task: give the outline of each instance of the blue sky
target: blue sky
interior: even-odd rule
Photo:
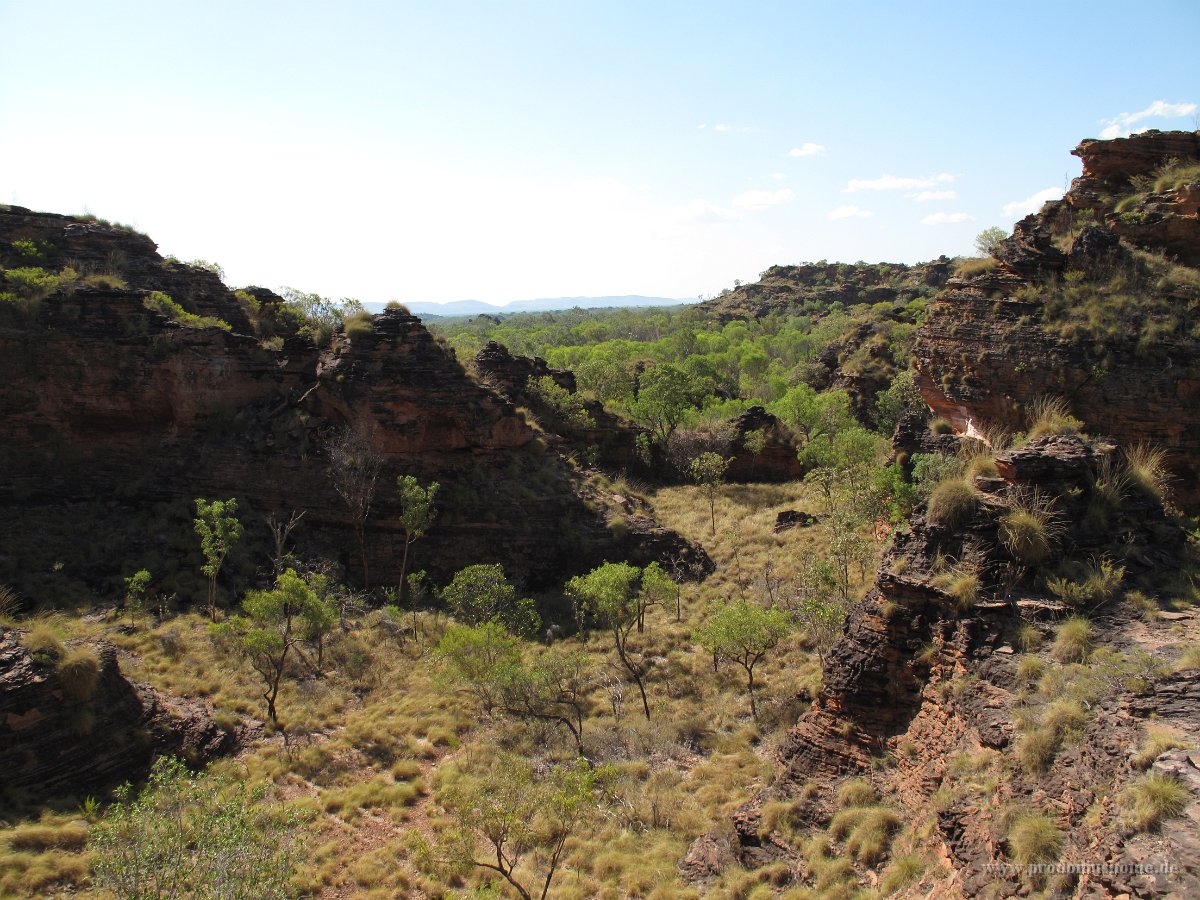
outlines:
[[[755,277],[769,265],[821,259],[911,262],[970,251],[978,230],[1011,223],[1080,173],[1071,149],[1083,138],[1147,128],[1199,128],[1200,70],[1189,44],[1200,31],[1200,2],[875,3],[429,2],[330,3],[10,2],[0,1],[0,202],[65,213],[89,212],[144,229],[167,253],[221,263],[231,284],[282,285],[368,301],[481,299],[493,302],[561,295],[645,294],[694,298]]]

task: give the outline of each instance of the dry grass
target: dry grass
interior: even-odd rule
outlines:
[[[1048,561],[1053,545],[1062,529],[1061,522],[1056,512],[1054,499],[1035,489],[1031,492],[1014,492],[1008,512],[1002,516],[998,533],[1002,544],[1014,559],[1026,566],[1037,567]]]
[[[92,697],[99,683],[100,675],[100,662],[95,652],[91,647],[84,645],[75,647],[68,651],[57,664],[57,672],[65,699],[77,702],[86,700]]]
[[[979,502],[979,494],[971,482],[963,478],[948,478],[937,485],[930,496],[927,511],[928,518],[934,524],[954,530],[965,526],[975,515]]]
[[[1165,450],[1145,444],[1139,444],[1123,450],[1124,462],[1123,471],[1125,482],[1129,487],[1161,502],[1167,498],[1170,484],[1170,475],[1166,465],[1167,455]]]
[[[1142,745],[1131,761],[1134,767],[1142,770],[1146,769],[1163,753],[1173,749],[1193,749],[1195,744],[1167,728],[1155,726],[1147,726],[1146,735]]]
[[[1027,813],[1017,817],[1010,826],[1007,839],[1011,858],[1019,865],[1026,865],[1055,862],[1061,851],[1063,836],[1061,831],[1052,819],[1042,813]]]
[[[1027,434],[1030,441],[1049,436],[1078,434],[1083,425],[1080,420],[1071,415],[1067,402],[1062,397],[1040,397],[1031,402],[1027,409],[1028,430]]]
[[[1129,785],[1120,797],[1122,817],[1127,824],[1139,831],[1156,831],[1164,820],[1180,815],[1192,797],[1185,784],[1174,776],[1152,771],[1141,776]]]
[[[1084,662],[1091,653],[1094,646],[1090,622],[1086,619],[1079,617],[1072,617],[1061,623],[1057,630],[1056,635],[1051,651],[1053,658],[1060,663],[1075,663]]]

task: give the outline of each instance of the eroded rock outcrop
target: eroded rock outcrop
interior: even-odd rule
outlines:
[[[1064,198],[1018,223],[1013,235],[996,250],[999,269],[971,280],[954,282],[938,297],[919,332],[915,355],[918,387],[929,406],[963,433],[975,433],[992,426],[1020,432],[1029,426],[1028,408],[1040,397],[1061,397],[1089,431],[1107,436],[1125,447],[1147,442],[1168,451],[1178,502],[1195,510],[1200,500],[1200,341],[1194,326],[1200,313],[1200,272],[1193,268],[1200,259],[1200,217],[1190,199],[1200,186],[1182,186],[1169,197],[1137,194],[1137,179],[1157,170],[1167,161],[1200,162],[1200,139],[1192,132],[1150,132],[1125,139],[1083,142],[1074,152],[1084,159],[1084,172]],[[1138,255],[1149,249],[1167,258]],[[1116,201],[1127,197],[1118,213]]]
[[[54,662],[31,654],[21,644],[22,632],[3,628],[0,639],[0,796],[31,788],[46,796],[100,788],[143,776],[155,756],[166,754],[181,756],[198,765],[237,749],[240,736],[215,724],[212,706],[205,701],[172,697],[149,686],[128,682],[119,670],[115,648],[103,642],[88,648],[98,662],[97,671],[80,686],[80,677],[65,681]]]
[[[1064,742],[1043,768],[1031,767],[1024,741],[1056,696],[1030,701],[1030,676],[1018,666],[1018,640],[1032,648],[1075,608],[1047,590],[1043,572],[1108,559],[1123,568],[1124,584],[1148,589],[1190,560],[1185,534],[1151,495],[1128,491],[1115,507],[1109,500],[1111,447],[1058,435],[997,456],[1001,477],[979,477],[973,511],[960,521],[944,525],[918,513],[885,557],[872,592],[851,611],[841,639],[826,659],[823,689],[780,746],[775,782],[733,816],[733,840],[711,833],[696,843],[680,869],[693,880],[710,879],[733,859],[749,867],[788,860],[800,881],[811,875],[797,846],[763,814],[770,804],[786,803],[795,827],[825,828],[838,810],[837,788],[851,775],[869,779],[883,802],[925,837],[924,851],[944,861],[923,877],[918,893],[1010,896],[1029,890],[1024,868],[1010,864],[1009,824],[1023,809],[1045,815],[1061,836],[1060,859],[1085,868],[1070,880],[1081,896],[1188,896],[1200,886],[1200,865],[1187,851],[1200,835],[1200,815],[1174,820],[1165,843],[1121,826],[1122,792],[1138,771],[1130,761],[1142,738],[1143,718],[1154,708],[1164,724],[1197,734],[1200,726],[1188,675],[1151,674],[1094,688],[1078,737]],[[1050,557],[1036,567],[1018,555],[1001,531],[1005,517],[1037,496],[1050,499],[1055,530]],[[1092,603],[1093,637],[1114,672],[1144,651],[1130,635],[1138,611],[1115,600],[1101,612]],[[1148,878],[1121,871],[1132,862],[1163,864],[1170,861],[1176,871]],[[965,603],[950,576],[966,572],[976,577],[978,592]]]
[[[11,208],[0,212],[0,264],[11,270],[34,261],[48,273],[69,261],[117,276],[69,283],[22,307],[14,303],[0,322],[0,430],[6,438],[0,445],[0,579],[30,597],[79,596],[114,589],[122,575],[143,566],[186,599],[200,594],[200,559],[191,524],[195,497],[238,497],[247,537],[222,573],[223,587],[237,592],[259,579],[270,550],[264,517],[307,511],[293,537],[299,556],[333,561],[349,579],[364,580],[352,510],[334,488],[327,449],[332,438],[350,432],[380,467],[364,535],[370,580],[387,584],[398,578],[402,541],[395,477],[402,473],[440,482],[437,520],[409,560],[438,579],[471,562],[501,562],[511,575],[535,587],[617,556],[619,543],[602,509],[582,496],[578,477],[504,397],[469,377],[448,348],[403,310],[389,310],[334,336],[326,350],[279,319],[269,340],[255,330],[244,309],[279,310],[279,298],[258,288],[236,298],[211,271],[159,259],[150,240],[129,230]],[[223,320],[229,329],[176,320],[147,304],[151,290],[167,292],[189,314]]]

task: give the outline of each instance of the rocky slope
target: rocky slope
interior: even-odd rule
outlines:
[[[1179,503],[1194,509],[1200,502],[1200,273],[1200,182],[1200,173],[1158,193],[1149,183],[1156,173],[1200,164],[1200,137],[1191,132],[1149,132],[1126,139],[1084,142],[1073,152],[1084,160],[1084,170],[1065,197],[1018,223],[1012,236],[995,251],[999,266],[972,279],[954,281],[932,306],[919,334],[915,353],[918,385],[929,406],[963,433],[978,433],[990,427],[1025,430],[1030,405],[1041,396],[1062,397],[1089,429],[1127,446],[1145,442],[1167,449]]]
[[[0,799],[16,800],[22,791],[33,790],[41,797],[95,790],[144,775],[155,755],[173,754],[199,764],[236,749],[239,735],[218,726],[207,701],[169,697],[150,686],[128,682],[119,670],[115,648],[105,643],[86,647],[97,666],[68,679],[54,660],[28,652],[21,644],[24,632],[0,628],[0,740],[4,764],[0,771]]]
[[[441,482],[436,525],[414,550],[415,564],[439,578],[470,562],[500,562],[533,587],[608,558],[645,556],[636,522],[615,536],[605,503],[583,496],[577,478],[503,397],[475,382],[415,318],[398,309],[364,320],[320,350],[283,318],[281,299],[259,288],[237,297],[206,269],[161,260],[149,238],[119,227],[10,208],[0,210],[0,264],[7,270],[4,290],[16,291],[29,271],[78,275],[21,302],[12,292],[0,307],[0,429],[6,437],[0,448],[0,580],[37,600],[54,601],[117,589],[120,576],[146,566],[164,591],[198,596],[200,556],[191,525],[194,497],[238,497],[247,538],[222,575],[223,584],[236,589],[262,577],[270,546],[264,517],[307,511],[293,535],[299,557],[332,560],[350,579],[364,580],[351,510],[333,487],[328,449],[332,439],[351,433],[361,453],[381,466],[365,532],[368,571],[374,584],[396,581],[402,541],[394,479],[402,472]],[[189,314],[223,320],[229,327],[200,327],[153,307],[151,290],[166,292]],[[683,541],[656,533],[656,551],[690,552]]]
[[[1193,742],[1200,737],[1200,702],[1195,669],[1172,670],[1171,661],[1200,637],[1200,623],[1191,611],[1146,619],[1144,610],[1118,598],[1070,604],[1047,589],[1046,575],[1108,559],[1124,570],[1122,588],[1172,596],[1164,576],[1193,562],[1183,531],[1151,496],[1127,490],[1116,507],[1110,506],[1108,455],[1112,449],[1071,437],[1050,437],[997,457],[1001,477],[979,477],[974,509],[960,522],[942,523],[918,514],[884,560],[873,590],[852,612],[826,664],[822,691],[779,748],[775,783],[735,815],[732,842],[711,834],[696,843],[681,868],[691,878],[703,881],[734,860],[750,867],[785,861],[800,882],[814,878],[813,860],[790,836],[798,831],[827,828],[839,809],[838,790],[848,776],[866,777],[927,858],[939,860],[911,887],[911,896],[1009,896],[1027,892],[1031,883],[1014,849],[1013,822],[1032,813],[1047,817],[1060,843],[1046,862],[1069,862],[1086,868],[1055,883],[1055,890],[1082,896],[1193,896],[1200,888],[1200,757],[1172,749],[1135,761],[1147,727],[1167,728]],[[1145,764],[1178,777],[1191,797],[1182,817],[1149,834],[1128,826],[1128,789]],[[1028,504],[1034,490],[1054,501],[1055,534],[1050,557],[1036,567],[1022,561],[1005,540],[1006,516]],[[1072,612],[1090,616],[1094,646],[1081,663],[1065,663],[1058,647],[1041,643]],[[1054,733],[1048,761],[1030,750],[1068,707],[1076,712],[1069,729]],[[977,597],[967,604],[955,592],[953,576],[966,572],[977,578]],[[855,865],[862,882],[875,878],[885,859]],[[788,803],[791,834],[765,811]],[[1174,871],[1155,874],[1125,871],[1138,864],[1174,866]],[[850,860],[852,850],[835,842],[834,851]]]

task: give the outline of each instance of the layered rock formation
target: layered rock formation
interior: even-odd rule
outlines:
[[[246,307],[208,270],[161,260],[149,239],[125,229],[11,208],[0,212],[0,263],[10,271],[30,262],[15,249],[34,247],[39,267],[50,273],[70,264],[77,273],[108,271],[123,280],[66,283],[17,314],[13,303],[0,323],[0,429],[6,437],[0,448],[0,580],[37,599],[63,598],[114,589],[122,575],[143,567],[186,600],[199,594],[201,561],[191,525],[195,497],[238,497],[247,538],[223,571],[222,584],[237,590],[260,578],[270,552],[265,516],[308,512],[293,535],[300,557],[331,559],[351,578],[363,581],[354,512],[333,487],[328,450],[332,438],[352,434],[363,457],[380,466],[363,536],[371,581],[390,584],[398,577],[401,542],[395,478],[402,473],[441,483],[436,524],[413,552],[414,565],[440,578],[471,562],[497,562],[534,587],[612,557],[648,561],[636,528],[615,536],[602,506],[582,496],[577,477],[501,395],[475,382],[415,317],[393,309],[338,334],[324,350],[279,319],[271,341],[255,335]],[[189,313],[221,319],[231,328],[192,327],[146,305],[150,289],[166,292]],[[262,310],[280,311],[280,298],[258,288],[248,292]]]
[[[32,656],[21,644],[22,632],[0,628],[0,742],[4,763],[0,771],[0,796],[9,797],[25,789],[36,789],[41,796],[93,790],[143,776],[155,756],[165,754],[180,756],[197,765],[237,749],[238,735],[215,724],[212,707],[206,701],[171,697],[148,686],[128,682],[119,670],[115,648],[105,642],[90,648],[99,662],[98,671],[81,685],[79,678],[65,680],[53,661]]]
[[[1043,771],[1027,768],[1022,741],[1054,698],[1031,701],[1029,676],[1020,674],[1015,651],[1019,637],[1028,646],[1074,610],[1047,590],[1040,572],[1088,560],[1110,559],[1124,567],[1125,584],[1150,591],[1189,560],[1184,533],[1151,496],[1128,492],[1115,508],[1110,501],[1106,449],[1072,437],[1052,437],[997,457],[1002,477],[980,478],[975,509],[962,523],[939,524],[917,514],[885,558],[874,588],[850,614],[841,640],[827,658],[822,691],[779,748],[776,781],[734,816],[731,843],[714,833],[698,841],[680,867],[693,881],[709,879],[734,860],[750,867],[786,859],[801,881],[811,875],[795,845],[763,816],[771,802],[788,802],[794,824],[822,829],[837,811],[836,792],[846,775],[866,776],[902,820],[920,826],[926,852],[944,860],[913,889],[921,895],[1011,896],[1028,890],[1028,874],[1009,863],[1008,821],[1023,809],[1045,814],[1060,829],[1063,843],[1055,857],[1084,868],[1071,881],[1080,896],[1190,896],[1200,888],[1200,861],[1189,851],[1200,837],[1200,801],[1156,838],[1121,827],[1122,792],[1137,772],[1131,762],[1147,715],[1193,736],[1200,732],[1200,708],[1190,687],[1195,673],[1167,674],[1139,663],[1148,648],[1156,652],[1169,627],[1134,627],[1136,611],[1117,603],[1092,613],[1094,638],[1113,673],[1137,671],[1137,677],[1117,675],[1094,692],[1081,735],[1065,742]],[[1053,521],[1060,524],[1050,558],[1038,569],[1009,552],[1000,527],[1009,511],[1028,503],[1034,489],[1053,499]],[[978,596],[972,604],[952,595],[946,571],[970,570],[978,577]],[[1158,762],[1183,767],[1184,783],[1200,788],[1191,757]],[[1174,872],[1130,875],[1131,864],[1175,865]],[[985,765],[993,777],[982,790],[963,769]],[[1181,615],[1187,634],[1197,635],[1200,622]]]
[[[1200,186],[1186,185],[1165,195],[1138,194],[1139,181],[1171,160],[1200,163],[1200,138],[1194,133],[1149,132],[1126,139],[1084,142],[1074,152],[1084,159],[1084,172],[1064,198],[1018,223],[1013,235],[997,249],[998,269],[967,281],[956,281],[937,299],[919,333],[915,354],[918,386],[929,406],[963,433],[977,433],[991,426],[1019,432],[1029,426],[1028,407],[1041,396],[1062,397],[1090,432],[1102,434],[1126,446],[1149,442],[1168,451],[1178,502],[1194,510],[1200,502],[1200,335],[1195,328],[1200,311],[1200,271],[1190,267],[1200,262],[1200,215],[1195,202]],[[1165,255],[1166,259],[1138,254],[1148,250]]]

